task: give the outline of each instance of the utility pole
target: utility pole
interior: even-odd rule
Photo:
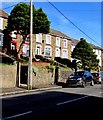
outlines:
[[[32,40],[33,26],[33,15],[32,4],[32,0],[30,0],[30,40],[29,44],[30,42],[29,55],[29,61],[28,70],[29,68],[28,77],[28,90],[31,90],[32,88]]]

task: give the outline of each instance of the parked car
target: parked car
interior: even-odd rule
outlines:
[[[101,84],[103,80],[103,72],[93,72],[91,73],[93,76],[93,80],[95,84]]]
[[[73,72],[67,80],[66,82],[67,86],[80,86],[84,87],[89,84],[89,85],[93,86],[94,85],[94,81],[91,79],[93,78],[92,74],[88,71],[76,71],[78,72]]]

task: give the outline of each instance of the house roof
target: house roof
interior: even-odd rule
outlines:
[[[51,29],[50,28],[50,33],[49,34],[60,37],[65,38],[71,40],[71,38],[65,34],[57,30]]]
[[[8,14],[4,11],[1,9],[0,10],[0,17],[7,18],[8,18]]]
[[[103,48],[100,47],[93,44],[89,43],[93,49],[94,49],[102,50],[103,52]],[[77,40],[73,38],[71,38],[72,42],[72,44],[76,45],[80,40]]]
[[[90,44],[93,49],[94,49],[102,50],[103,52],[103,48],[100,47],[92,44]]]
[[[72,42],[72,44],[76,45],[76,44],[80,41],[73,38],[71,38]]]

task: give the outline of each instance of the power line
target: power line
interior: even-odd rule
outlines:
[[[67,17],[60,11],[57,7],[48,0],[47,0],[59,13],[66,19],[73,25],[81,32],[94,42],[98,45],[101,46],[100,44],[99,44],[88,35],[75,24]]]
[[[3,8],[3,10],[8,9],[15,6],[16,5],[26,1],[28,0],[24,0],[21,2],[19,2],[15,4],[8,7]]]
[[[85,35],[95,43],[100,46],[102,45],[99,44],[93,39],[82,30],[75,24],[67,17],[60,11],[57,7],[48,0],[47,0],[49,4],[51,4],[62,16],[66,19],[73,25],[81,32]],[[4,8],[3,9],[3,10],[13,7],[18,4],[22,3],[24,1],[20,2],[11,6]],[[28,0],[23,0],[26,1]]]

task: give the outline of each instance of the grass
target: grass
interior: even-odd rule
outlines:
[[[10,64],[4,63],[0,63],[0,66],[7,66],[16,65],[14,64]]]

